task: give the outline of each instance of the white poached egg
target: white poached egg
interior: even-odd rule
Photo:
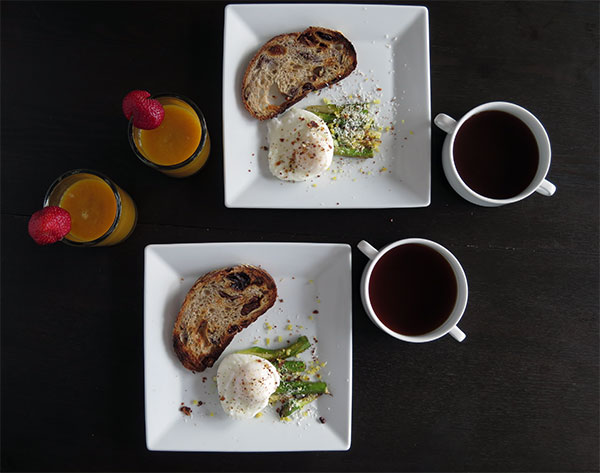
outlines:
[[[226,413],[233,417],[240,419],[251,418],[264,409],[267,405],[270,397],[280,384],[280,377],[275,366],[268,361],[255,355],[241,354],[232,354],[227,356],[221,361],[217,373],[217,387],[221,404]]]
[[[268,123],[269,143],[269,149],[268,158],[270,171],[277,178],[287,181],[303,181],[317,176],[330,167],[333,158],[334,144],[332,136],[325,122],[314,113],[302,109],[292,108],[279,117],[275,117]]]

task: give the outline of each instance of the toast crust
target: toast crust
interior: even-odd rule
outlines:
[[[249,265],[240,265],[213,271],[201,276],[194,284],[185,297],[173,328],[173,350],[184,367],[195,372],[200,372],[213,365],[224,350],[238,333],[257,319],[273,306],[277,298],[277,287],[272,277],[263,269]]]
[[[270,119],[284,111],[313,91],[333,85],[348,76],[357,66],[356,52],[352,44],[341,32],[324,28],[311,26],[302,32],[287,33],[276,36],[263,45],[251,60],[245,72],[242,82],[242,101],[245,107],[252,116],[260,120]]]

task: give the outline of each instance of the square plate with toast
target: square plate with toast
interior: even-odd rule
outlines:
[[[352,337],[351,248],[345,244],[293,243],[260,243],[214,243],[150,245],[145,249],[144,340],[146,441],[148,450],[169,451],[282,451],[349,450],[351,438],[352,364]],[[277,286],[278,294],[276,304],[249,326],[236,335],[214,366],[198,373],[186,370],[174,353],[172,341],[173,326],[184,298],[198,277],[210,271],[239,264],[258,265],[272,276]],[[331,395],[324,395],[287,421],[280,420],[274,406],[268,406],[260,418],[237,420],[228,416],[221,407],[214,378],[220,361],[227,354],[254,346],[278,348],[296,340],[301,335],[306,335],[312,343],[311,353],[305,352],[299,357],[317,357],[320,364],[327,363],[319,371],[322,380],[327,382]]]
[[[430,89],[428,12],[426,7],[381,5],[305,4],[246,4],[227,6],[225,10],[223,85],[223,126],[225,205],[231,208],[391,208],[428,206],[430,202]],[[332,165],[318,177],[301,182],[290,182],[277,179],[269,172],[267,120],[257,120],[245,109],[241,95],[242,80],[249,62],[263,44],[276,35],[303,31],[311,25],[340,31],[355,47],[358,65],[350,75],[333,86],[311,93],[293,106],[297,108],[321,104],[328,100],[338,105],[353,102],[368,102],[378,125],[383,130],[380,150],[373,158],[365,159],[334,156]]]

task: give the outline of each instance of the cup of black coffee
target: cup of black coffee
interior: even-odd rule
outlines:
[[[468,285],[464,270],[454,255],[444,247],[432,241],[419,238],[409,238],[392,243],[378,251],[363,239],[357,246],[370,260],[364,270],[361,283],[361,296],[364,308],[375,325],[388,334],[398,339],[410,342],[428,342],[449,334],[461,343],[466,336],[457,326],[466,308],[468,296]]]
[[[536,192],[549,197],[554,194],[556,187],[545,179],[549,169],[551,160],[551,146],[546,131],[538,119],[526,109],[508,102],[491,102],[474,108],[457,121],[443,113],[437,115],[433,121],[438,127],[447,133],[442,152],[442,160],[444,172],[450,184],[457,193],[467,200],[478,205],[492,207],[517,202]]]

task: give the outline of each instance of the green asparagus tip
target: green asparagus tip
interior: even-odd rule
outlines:
[[[280,418],[285,418],[289,416],[294,412],[302,408],[315,400],[319,397],[319,394],[310,394],[300,398],[292,398],[285,402],[282,407],[280,411]]]
[[[268,360],[284,360],[303,352],[308,349],[311,345],[307,337],[305,336],[300,336],[295,342],[286,348],[276,349],[269,349],[261,347],[254,347],[236,352],[242,354],[250,354],[262,357]]]

